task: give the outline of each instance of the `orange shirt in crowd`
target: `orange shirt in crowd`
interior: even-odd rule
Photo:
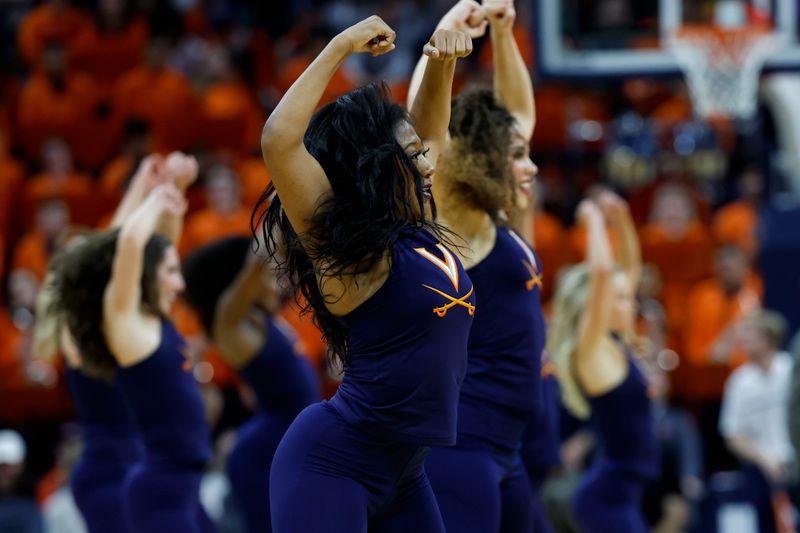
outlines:
[[[185,255],[195,249],[217,240],[234,236],[250,236],[250,222],[251,212],[243,207],[230,214],[224,215],[210,209],[206,208],[189,216],[186,222],[180,246],[181,255]]]
[[[587,235],[586,227],[582,225],[576,225],[571,228],[568,233],[569,244],[574,261],[579,262],[585,260],[588,248]],[[613,232],[609,229],[607,234],[613,250],[616,250],[616,237]]]
[[[137,119],[147,122],[151,129],[153,150],[164,153],[188,148],[196,139],[198,122],[197,105],[191,85],[185,77],[177,71],[169,69],[153,70],[146,66],[140,66],[123,75],[116,84],[113,93],[113,110],[120,115],[121,123],[133,119]]]
[[[693,285],[682,307],[686,318],[683,324],[684,349],[681,356],[685,367],[683,374],[685,382],[681,386],[687,398],[699,400],[717,400],[721,398],[725,381],[731,370],[745,361],[746,355],[734,347],[727,362],[715,363],[711,360],[711,351],[715,343],[727,328],[735,323],[746,314],[760,307],[763,295],[763,285],[759,275],[752,274],[738,294],[728,297],[721,286],[715,279],[706,280]]]
[[[754,205],[746,201],[735,201],[718,210],[712,221],[712,231],[717,242],[721,244],[733,244],[744,250],[750,257],[754,257],[758,249],[758,244],[756,236],[756,229],[758,222],[758,214]]]
[[[690,289],[696,283],[710,276],[713,263],[714,245],[713,239],[707,227],[699,221],[694,222],[682,239],[672,240],[658,225],[649,224],[640,231],[640,237],[643,261],[657,265],[660,272],[663,286],[662,297],[670,333],[683,331],[682,325],[684,320],[686,300]]]
[[[111,33],[103,33],[95,24],[91,24],[87,30],[82,33],[75,43],[73,58],[74,65],[90,73],[102,88],[108,89],[116,79],[139,64],[143,55],[143,51],[148,39],[149,31],[145,18],[137,17],[119,32]]]
[[[5,239],[6,242],[10,242],[14,236],[12,234],[12,224],[15,220],[15,216],[18,208],[18,203],[22,193],[23,184],[23,180],[25,176],[25,170],[22,164],[10,158],[4,158],[0,160],[0,239]]]
[[[12,270],[22,269],[30,271],[41,282],[45,276],[50,257],[50,252],[47,241],[44,235],[37,231],[33,231],[26,234],[19,240],[14,249],[11,266]]]
[[[236,171],[240,178],[243,203],[248,209],[254,208],[257,202],[271,180],[268,174],[262,157],[248,157],[243,158],[236,162],[234,166]]]
[[[564,246],[567,233],[560,221],[552,215],[540,209],[534,217],[534,248],[542,266],[543,281],[542,300],[548,300],[552,297],[556,284],[558,272],[563,267],[576,261],[576,256],[569,246]]]
[[[92,179],[87,175],[80,173],[74,173],[61,179],[46,173],[42,173],[35,176],[25,184],[23,192],[23,202],[22,209],[23,225],[28,227],[32,224],[36,208],[42,201],[54,198],[62,198],[68,206],[72,222],[88,225],[94,225],[101,213],[102,205],[98,205],[94,195]]]
[[[94,117],[99,95],[95,84],[90,77],[81,73],[68,73],[64,79],[64,90],[59,92],[47,76],[41,73],[34,73],[23,87],[20,97],[18,112],[18,122],[20,141],[27,154],[33,158],[39,158],[42,143],[51,137],[60,137],[66,140],[74,150],[80,144],[83,126]]]
[[[265,117],[248,86],[240,81],[226,81],[213,84],[202,97],[201,105],[204,121],[201,137],[211,149],[228,148],[247,153],[259,148],[261,131]]]
[[[90,27],[90,19],[80,10],[73,7],[66,7],[61,10],[57,10],[46,2],[39,6],[30,10],[20,23],[17,33],[17,40],[20,53],[29,64],[36,64],[47,42],[57,41],[63,43],[69,51],[73,49],[77,41]]]

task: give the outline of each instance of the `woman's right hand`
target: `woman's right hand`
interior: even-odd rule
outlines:
[[[173,215],[182,217],[186,211],[187,207],[187,202],[183,195],[175,185],[171,183],[166,183],[155,187],[148,197],[146,201],[151,207],[159,213],[168,213]]]
[[[378,15],[373,15],[350,27],[340,33],[338,37],[344,40],[349,46],[351,53],[367,52],[375,56],[382,55],[391,51],[395,48],[394,42],[396,38],[396,34]]]
[[[587,198],[581,201],[576,210],[576,220],[580,223],[586,223],[593,218],[602,218],[602,212],[596,203],[592,200]]]

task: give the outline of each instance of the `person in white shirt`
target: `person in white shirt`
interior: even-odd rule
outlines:
[[[757,311],[738,325],[737,340],[748,357],[748,361],[733,372],[726,383],[719,423],[720,432],[730,450],[741,460],[746,478],[751,501],[758,509],[760,523],[772,523],[772,494],[775,490],[784,488],[789,480],[790,467],[794,459],[794,451],[789,437],[787,413],[793,360],[789,354],[780,350],[786,330],[786,322],[782,316],[773,311]],[[773,530],[774,525],[765,531]]]

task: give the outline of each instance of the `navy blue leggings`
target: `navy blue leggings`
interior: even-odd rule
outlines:
[[[643,482],[634,476],[622,473],[600,466],[594,466],[586,472],[579,483],[573,498],[573,509],[575,518],[584,533],[645,533],[649,531],[641,510],[641,502],[643,490]]]
[[[132,531],[138,533],[214,533],[216,529],[204,510],[199,500],[199,490],[203,469],[184,468],[169,464],[151,462],[146,459],[132,467],[125,481],[124,488],[127,507],[126,514]]]
[[[408,533],[444,533],[445,529],[430,484],[423,468],[427,448],[388,441],[363,433],[346,422],[330,404],[322,402],[310,406],[300,413],[284,436],[275,454],[270,476],[270,502],[273,532],[278,533],[341,533]]]
[[[130,467],[133,463],[108,456],[112,454],[91,454],[85,449],[71,474],[70,486],[74,500],[83,517],[89,533],[102,533],[110,531],[131,532],[125,521],[125,504],[123,489],[123,483]]]
[[[239,429],[236,443],[229,455],[226,468],[232,491],[241,510],[249,533],[268,533],[272,531],[269,504],[269,485],[270,469],[275,451],[289,424],[285,417],[272,416],[266,413],[260,413],[255,415]]]
[[[457,448],[433,448],[430,453],[425,466],[438,501],[446,527],[448,532],[471,533],[494,533],[499,532],[524,533],[533,532],[532,495],[528,479],[518,453],[498,453],[485,450],[472,450]]]

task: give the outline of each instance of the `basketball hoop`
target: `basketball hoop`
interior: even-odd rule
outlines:
[[[667,44],[684,73],[696,113],[705,118],[716,117],[750,118],[756,109],[759,76],[764,62],[770,54],[781,47],[784,40],[765,25],[728,28],[711,25],[684,25],[668,38]]]

